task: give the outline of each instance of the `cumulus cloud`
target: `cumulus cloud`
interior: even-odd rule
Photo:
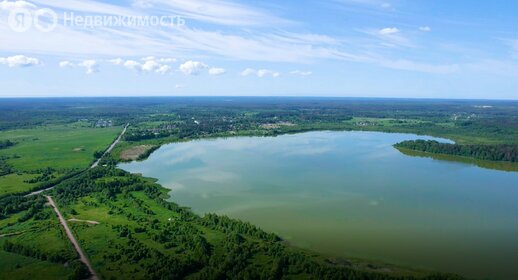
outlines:
[[[6,57],[0,57],[0,64],[3,64],[8,66],[9,67],[28,67],[32,66],[39,65],[41,64],[40,60],[36,58],[30,57],[23,55],[14,55],[16,56]]]
[[[209,74],[214,76],[221,75],[227,72],[226,71],[226,70],[222,68],[210,68],[209,70]]]
[[[241,72],[241,76],[246,76],[255,75],[257,71],[256,70],[251,68],[248,68],[246,69]]]
[[[92,74],[98,72],[99,72],[99,66],[97,61],[95,60],[85,60],[78,64],[78,66],[86,68],[86,74]]]
[[[9,1],[5,0],[1,2],[0,3],[0,10],[5,10],[24,9],[30,9],[35,8],[37,7],[33,4],[25,1]]]
[[[312,75],[312,72],[310,71],[306,71],[294,70],[296,71],[291,71],[290,74],[294,75],[303,76],[307,76]]]
[[[419,30],[425,32],[430,32],[431,30],[432,29],[428,26],[423,26],[419,27]]]
[[[163,62],[168,62],[173,61],[169,58],[163,59],[158,59],[154,57],[150,56],[149,57],[145,57],[141,59],[143,62],[138,61],[134,60],[124,60],[119,58],[108,60],[111,63],[115,65],[120,65],[130,70],[135,71],[141,73],[153,73],[164,74],[168,73],[172,71],[172,66],[165,64],[160,63]]]
[[[205,64],[201,62],[189,60],[184,63],[180,65],[179,70],[185,74],[186,75],[197,75],[201,73],[201,72],[209,67]]]
[[[159,63],[154,60],[149,60],[142,64],[141,67],[142,71],[147,72],[153,72],[160,68],[161,66]]]
[[[257,70],[250,68],[248,68],[241,72],[241,76],[249,76],[254,75],[260,78],[261,78],[269,76],[275,78],[279,77],[280,75],[280,73],[278,72],[266,69],[263,69]]]
[[[146,56],[148,57],[144,57],[140,60],[146,61],[155,60],[157,59],[153,56]]]
[[[262,78],[263,77],[267,76],[271,76],[275,78],[279,77],[280,75],[280,73],[279,72],[275,72],[267,69],[261,69],[257,71],[257,76]]]
[[[401,31],[397,28],[393,27],[387,27],[389,28],[384,28],[378,31],[379,34],[382,35],[389,35],[398,33]]]
[[[59,63],[59,67],[63,68],[68,67],[72,67],[75,65],[72,62],[68,61],[60,61]]]
[[[174,58],[159,58],[157,61],[160,63],[175,63],[177,60]]]
[[[123,63],[123,66],[131,70],[140,71],[141,67],[141,64],[139,62],[132,60],[128,60]]]
[[[113,64],[116,65],[122,65],[124,64],[124,60],[120,58],[116,58],[114,59],[108,60],[108,62]]]
[[[168,73],[172,71],[172,67],[168,65],[162,65],[157,69],[156,68],[155,72],[160,74],[164,74]]]

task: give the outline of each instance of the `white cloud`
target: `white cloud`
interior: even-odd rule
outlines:
[[[162,10],[162,12],[175,11],[186,18],[187,25],[181,28],[154,28],[134,26],[98,28],[74,28],[59,24],[55,31],[50,33],[32,32],[21,33],[9,32],[5,17],[0,18],[0,41],[9,43],[0,43],[0,52],[5,53],[17,52],[24,53],[34,53],[57,56],[62,55],[82,57],[109,57],[136,58],[138,65],[132,66],[137,72],[146,62],[140,58],[149,55],[165,58],[154,58],[160,67],[153,67],[157,73],[179,69],[175,66],[170,70],[162,65],[169,65],[177,60],[167,57],[191,58],[212,57],[241,61],[312,63],[327,59],[373,64],[393,68],[385,61],[396,61],[411,55],[383,52],[379,52],[379,46],[402,47],[414,47],[411,41],[402,34],[399,29],[390,26],[382,29],[373,29],[366,32],[371,38],[363,37],[348,39],[308,33],[298,33],[299,28],[291,29],[290,21],[279,18],[270,12],[247,5],[240,5],[233,1],[213,0],[155,0],[145,1],[144,9],[128,6],[107,4],[100,1],[68,0],[29,0],[39,6],[51,7],[57,11],[74,11],[78,14],[126,15],[141,15]],[[342,2],[380,9],[391,0],[335,0]],[[194,20],[232,26],[237,28],[216,28],[212,25],[190,25]],[[122,59],[107,61],[116,65],[123,65],[126,61]],[[0,3],[20,3],[24,2],[0,0]],[[272,76],[279,76],[280,73],[272,71]],[[416,64],[420,63],[418,58],[413,58]],[[271,75],[261,71],[263,77]],[[281,22],[287,25],[277,25]]]
[[[160,68],[161,66],[159,63],[154,60],[147,60],[141,67],[142,71],[147,72],[153,72]]]
[[[174,58],[161,58],[157,60],[158,62],[163,63],[175,63],[177,60]]]
[[[5,0],[1,2],[0,3],[0,10],[5,10],[24,9],[32,9],[37,7],[33,4],[25,1],[9,1]]]
[[[68,61],[60,61],[59,63],[59,67],[63,68],[68,67],[72,67],[75,65],[72,62]]]
[[[108,62],[113,64],[116,65],[122,65],[124,62],[124,60],[120,58],[118,58],[114,59],[108,60]]]
[[[177,89],[183,89],[185,86],[184,85],[176,84],[175,87]]]
[[[179,66],[179,70],[185,74],[186,75],[197,75],[201,73],[201,72],[209,67],[205,64],[201,62],[189,60]]]
[[[431,30],[432,29],[428,26],[423,26],[419,27],[419,30],[425,32],[430,32]]]
[[[124,62],[123,66],[131,70],[137,71],[141,71],[141,64],[139,62],[132,60],[128,60]]]
[[[158,59],[152,56],[148,56],[150,57],[145,57],[140,59],[144,61],[143,63],[133,60],[127,60],[125,61],[121,59],[114,59],[109,61],[116,65],[121,65],[128,69],[141,73],[153,73],[164,74],[168,73],[172,71],[172,67],[170,65],[159,63],[165,61],[173,61],[170,59]]]
[[[32,66],[39,65],[41,64],[40,60],[36,58],[30,57],[23,55],[14,55],[16,56],[6,57],[0,57],[0,64],[2,64],[6,65],[10,67],[28,67]]]
[[[241,76],[245,76],[256,75],[257,71],[256,70],[251,68],[248,68],[246,69],[241,72]]]
[[[241,76],[247,76],[254,75],[260,78],[261,78],[269,76],[275,78],[279,77],[281,74],[278,72],[266,69],[261,69],[257,70],[250,68],[248,68],[241,72]]]
[[[293,75],[304,76],[308,76],[312,75],[312,72],[310,71],[306,71],[294,70],[296,71],[292,71],[289,73]]]
[[[263,26],[273,24],[277,26],[290,24],[290,21],[274,16],[270,12],[234,2],[235,1],[213,0],[191,0],[187,1],[183,0],[138,0],[133,2],[135,6],[140,8],[165,11],[186,18],[186,21],[193,20],[222,25],[235,26]]]
[[[378,31],[379,34],[382,35],[389,35],[398,33],[401,31],[397,28],[393,27],[387,27],[389,28],[384,28]]]
[[[85,60],[78,64],[78,66],[86,68],[86,74],[92,74],[98,72],[99,72],[99,66],[96,60]]]
[[[216,75],[221,75],[227,72],[226,71],[226,70],[222,68],[210,68],[209,70],[209,74],[211,75],[218,76]]]
[[[340,3],[345,4],[348,6],[359,6],[364,8],[368,7],[371,8],[380,9],[378,8],[388,9],[392,7],[392,5],[388,2],[387,2],[380,0],[333,0],[336,2]]]
[[[140,60],[146,61],[155,60],[157,59],[153,56],[148,56],[143,58]]]
[[[168,73],[172,71],[172,67],[168,65],[161,65],[155,72],[160,74],[164,74]]]
[[[276,78],[280,76],[280,74],[279,72],[275,72],[267,69],[261,69],[257,71],[257,76],[261,78],[266,76],[270,76]]]
[[[389,68],[410,71],[414,71],[427,73],[438,74],[446,74],[453,73],[458,71],[460,67],[456,64],[444,65],[436,65],[432,64],[420,63],[408,60],[401,59],[399,60],[385,60],[379,61],[379,65]]]

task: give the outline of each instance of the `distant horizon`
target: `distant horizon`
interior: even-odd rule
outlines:
[[[113,95],[115,96],[22,96],[18,97],[8,96],[0,96],[0,100],[13,99],[72,99],[76,98],[89,99],[100,99],[109,98],[113,99],[136,98],[246,98],[269,98],[304,99],[366,99],[409,100],[433,100],[456,101],[512,101],[518,102],[518,98],[514,99],[496,98],[492,99],[484,98],[445,98],[423,97],[380,97],[344,96],[297,96],[285,95],[281,96],[273,95],[257,95],[253,96],[243,95],[166,95],[155,95],[145,96],[143,95],[139,96],[135,95],[121,96]]]

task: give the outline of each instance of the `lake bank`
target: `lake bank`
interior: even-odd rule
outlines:
[[[165,145],[143,162],[119,165],[124,169],[159,179],[159,183],[172,190],[172,199],[182,205],[191,206],[196,213],[215,212],[248,221],[279,234],[295,245],[330,255],[379,259],[393,263],[460,273],[469,276],[487,276],[509,279],[516,274],[510,262],[515,257],[518,240],[514,238],[518,225],[512,217],[518,213],[514,197],[517,191],[512,188],[518,181],[516,174],[483,169],[462,163],[442,162],[424,158],[407,157],[391,146],[399,141],[425,137],[406,134],[390,134],[370,132],[312,132],[271,138],[235,138],[195,141]]]

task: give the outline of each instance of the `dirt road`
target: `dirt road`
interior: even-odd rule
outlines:
[[[99,163],[103,157],[112,151],[115,146],[119,143],[126,131],[129,125],[129,122],[124,128],[120,135],[118,137],[110,146],[98,160],[94,162],[91,167],[92,169],[98,166]]]
[[[126,131],[129,125],[129,122],[124,128],[120,135],[118,137],[110,146],[100,158],[94,162],[90,168],[92,169],[98,166],[98,165],[100,161],[104,156],[112,151],[115,146],[119,143]],[[47,188],[42,190],[36,191],[26,195],[27,196],[32,196],[40,194],[49,190],[50,190],[54,189],[54,185],[53,187]]]
[[[56,205],[53,199],[49,196],[45,196],[52,207],[58,218],[61,224],[64,228],[67,236],[80,258],[80,261],[84,263],[87,267],[88,268],[91,275],[92,275],[90,279],[97,280],[99,279],[94,270],[92,266],[84,253],[81,248],[70,229],[66,221],[63,217]]]

